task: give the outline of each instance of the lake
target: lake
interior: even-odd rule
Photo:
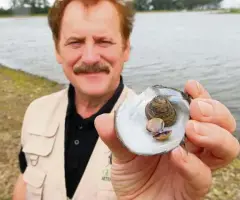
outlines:
[[[240,139],[240,122],[240,15],[221,14],[217,14],[206,12],[183,12],[155,13],[138,13],[136,16],[135,28],[131,37],[132,45],[131,57],[124,67],[123,77],[126,84],[138,92],[140,92],[150,85],[156,84],[160,84],[183,89],[185,82],[189,79],[193,79],[197,80],[204,85],[214,98],[225,104],[232,112],[237,120],[237,134]],[[56,63],[54,55],[54,47],[46,17],[32,17],[30,18],[0,18],[0,63],[1,63],[16,69],[21,69],[28,72],[46,77],[61,83],[67,83],[60,66]]]

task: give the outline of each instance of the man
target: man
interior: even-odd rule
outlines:
[[[123,65],[128,59],[130,51],[130,44],[129,37],[132,30],[133,16],[130,10],[121,3],[114,0],[58,0],[54,5],[49,15],[49,23],[52,31],[55,44],[57,61],[62,65],[64,72],[71,84],[68,88],[53,94],[38,99],[31,103],[25,114],[22,130],[20,160],[22,174],[16,184],[13,196],[13,200],[22,200],[26,198],[30,200],[61,200],[69,198],[74,200],[115,199],[146,200],[150,199],[175,200],[199,200],[207,193],[211,183],[211,172],[230,163],[238,154],[240,150],[239,143],[232,135],[236,127],[236,122],[227,108],[219,102],[212,99],[206,90],[197,81],[188,81],[185,86],[185,91],[193,97],[190,107],[191,119],[186,126],[186,132],[188,140],[186,144],[189,153],[180,147],[167,154],[147,157],[134,155],[121,145],[115,134],[113,112],[127,95],[135,95],[135,93],[124,85],[121,75]],[[112,159],[110,164],[108,156],[112,151]]]

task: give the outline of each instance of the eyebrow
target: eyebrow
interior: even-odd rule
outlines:
[[[108,36],[93,36],[94,40],[107,40],[105,39],[113,41],[113,38]]]
[[[67,46],[69,42],[74,41],[78,41],[83,42],[87,39],[84,37],[80,37],[72,36],[66,40],[64,44],[66,46]],[[109,41],[113,42],[113,38],[105,36],[93,36],[94,41],[95,40],[99,40],[97,41],[102,40],[111,40]]]

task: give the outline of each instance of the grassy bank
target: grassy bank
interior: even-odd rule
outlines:
[[[5,14],[0,14],[0,18],[13,18],[14,17],[21,18],[36,17],[47,17],[47,14],[32,14],[26,15],[28,14],[24,15],[19,15]]]
[[[23,116],[26,109],[30,102],[35,99],[43,95],[51,93],[55,91],[60,90],[61,86],[55,82],[49,81],[46,79],[27,74],[20,71],[11,70],[7,68],[0,66],[0,111],[0,163],[0,200],[10,200],[13,185],[19,173],[18,164],[18,155],[20,139],[20,131],[22,123]]]
[[[18,159],[17,157],[20,146],[19,147],[20,139],[20,131],[25,110],[31,101],[39,97],[59,90],[63,87],[55,82],[19,71],[14,70],[1,66],[0,67],[0,111],[0,135],[1,133],[0,142],[0,200],[10,200],[14,184],[19,173],[18,163]],[[213,180],[214,184],[211,191],[205,199],[206,200],[240,200],[240,159],[236,159],[232,164],[225,168],[215,172]]]
[[[240,14],[240,9],[205,9],[207,10],[203,9],[194,9],[192,10],[161,10],[145,11],[137,11],[137,13],[170,13],[179,12],[196,13],[203,13],[207,12],[210,13],[227,14]]]
[[[231,9],[224,9],[219,11],[218,13],[221,14],[240,14],[240,8],[233,8]]]

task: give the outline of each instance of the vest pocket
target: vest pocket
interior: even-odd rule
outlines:
[[[44,182],[46,177],[46,173],[35,167],[29,166],[28,166],[25,171],[23,175],[23,180],[25,181],[27,185],[27,189],[26,200],[42,200],[42,195]]]
[[[35,133],[30,133],[28,137],[28,139],[25,143],[23,147],[23,152],[32,155],[35,155],[35,157],[33,156],[30,159],[36,161],[37,159],[36,154],[38,156],[47,156],[52,152],[56,137],[56,130],[52,136],[53,137],[48,137]]]

